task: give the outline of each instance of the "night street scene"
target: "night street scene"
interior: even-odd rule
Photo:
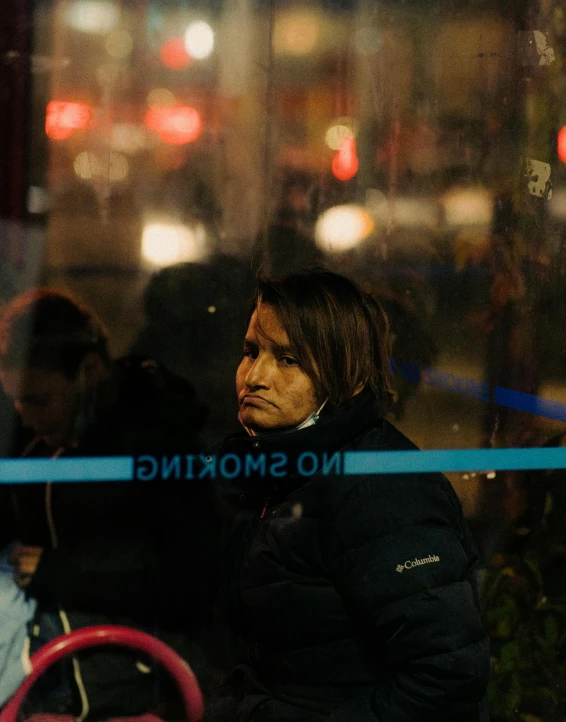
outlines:
[[[566,722],[566,6],[558,0],[4,0],[0,4],[0,722]]]

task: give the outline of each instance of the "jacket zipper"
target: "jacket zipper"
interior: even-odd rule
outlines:
[[[71,659],[74,680],[78,691],[81,705],[81,713],[75,718],[75,722],[83,722],[88,715],[90,708],[89,702],[77,657],[73,656]],[[52,502],[52,481],[47,481],[46,485],[45,500],[45,511],[53,549],[58,549],[58,536],[53,515]],[[62,606],[58,605],[58,614],[65,634],[69,634],[72,630],[66,613]],[[57,458],[65,451],[65,447],[60,447],[52,456],[53,459]]]

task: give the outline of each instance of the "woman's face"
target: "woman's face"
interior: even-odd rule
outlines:
[[[37,368],[19,368],[1,370],[0,379],[5,393],[13,399],[14,405],[25,427],[31,428],[47,445],[54,447],[63,445],[72,440],[75,420],[80,410],[82,394],[79,380],[70,380],[60,372]]]
[[[236,373],[236,384],[239,406],[239,420],[253,435],[293,428],[300,424],[311,414],[316,411],[319,405],[313,383],[291,353],[288,336],[281,324],[273,307],[268,304],[260,304],[253,313],[244,341],[244,355]]]

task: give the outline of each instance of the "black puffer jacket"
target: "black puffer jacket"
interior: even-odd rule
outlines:
[[[487,719],[485,699],[489,662],[488,641],[479,617],[474,576],[476,549],[463,520],[461,504],[446,478],[439,474],[351,475],[311,473],[316,459],[321,467],[326,452],[326,472],[332,467],[328,454],[338,451],[416,449],[412,443],[374,412],[372,397],[364,392],[331,417],[303,430],[250,437],[230,437],[215,452],[226,455],[221,468],[230,475],[241,466],[239,489],[225,489],[227,499],[245,509],[234,515],[226,528],[227,596],[231,621],[240,643],[240,663],[229,677],[215,706],[210,707],[207,718],[259,722],[315,722],[324,718],[336,722],[477,722]],[[265,477],[259,459],[264,453],[266,462]],[[270,462],[278,476],[268,474]]]
[[[214,599],[216,518],[214,490],[210,482],[166,481],[157,477],[153,481],[25,484],[0,488],[0,547],[14,540],[45,549],[27,592],[38,601],[39,616],[33,632],[41,643],[58,631],[53,621],[62,609],[72,630],[95,624],[123,624],[154,633],[189,658],[197,673],[204,669],[200,645]],[[66,450],[62,455],[79,457],[152,454],[156,456],[193,453],[201,447],[198,435],[206,411],[189,383],[172,375],[150,358],[128,357],[115,363],[113,378],[116,390],[112,403],[96,410],[75,448]],[[147,712],[159,699],[158,678],[139,663],[140,655],[116,649],[83,653],[80,659],[80,675],[88,701],[88,721]],[[32,451],[38,457],[50,453],[39,442]],[[74,714],[86,710],[86,701],[77,699]],[[68,712],[65,702],[59,710],[49,701],[46,710]]]

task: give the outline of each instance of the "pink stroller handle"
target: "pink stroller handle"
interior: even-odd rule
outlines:
[[[187,722],[200,722],[204,713],[204,705],[201,691],[197,680],[190,666],[172,649],[164,643],[147,633],[126,627],[114,625],[102,625],[82,628],[56,638],[44,645],[31,656],[32,671],[0,713],[0,722],[17,722],[19,710],[27,694],[35,682],[46,670],[63,657],[69,656],[83,649],[109,645],[117,645],[146,653],[159,662],[172,677],[181,694],[186,715]]]

